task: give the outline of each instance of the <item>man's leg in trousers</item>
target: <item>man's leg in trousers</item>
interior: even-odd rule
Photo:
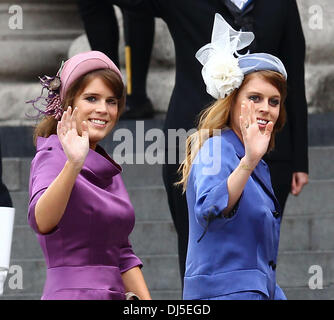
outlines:
[[[146,85],[154,39],[155,25],[155,21],[153,16],[146,14],[134,12],[130,12],[123,10],[124,28],[124,33],[126,45],[126,58],[127,80],[127,104],[131,111],[127,113],[130,119],[133,115],[133,118],[148,117],[153,117],[153,107],[147,95]]]
[[[2,181],[2,161],[1,144],[0,146],[0,207],[11,207],[13,206],[11,198],[8,190],[4,183]]]
[[[188,212],[186,198],[185,194],[182,194],[182,188],[174,186],[174,183],[178,181],[179,177],[177,174],[178,164],[164,164],[163,167],[163,179],[168,198],[169,207],[176,230],[178,238],[178,245],[179,265],[182,287],[183,290],[183,280],[185,272],[185,265],[187,253],[188,239],[189,226],[188,225]]]
[[[286,204],[287,199],[291,190],[292,175],[292,171],[290,163],[282,162],[268,162],[268,164],[270,171],[272,184],[274,192],[283,212]]]
[[[104,53],[119,67],[119,55],[118,51],[119,43],[119,33],[118,24],[113,5],[106,0],[78,0],[79,12],[83,21],[88,40],[92,50],[100,51]]]

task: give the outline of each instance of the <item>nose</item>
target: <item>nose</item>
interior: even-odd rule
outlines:
[[[107,103],[106,101],[102,101],[97,105],[96,112],[99,113],[107,113]]]
[[[266,113],[270,112],[269,111],[269,102],[266,98],[259,106],[259,112]]]

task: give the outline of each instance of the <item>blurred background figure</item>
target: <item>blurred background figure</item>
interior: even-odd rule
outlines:
[[[9,268],[12,237],[15,210],[12,206],[12,201],[7,188],[2,181],[2,167],[1,144],[0,146],[0,295],[4,294],[3,293],[3,289]]]
[[[147,77],[150,61],[154,37],[155,26],[154,17],[144,12],[130,12],[122,9],[125,44],[125,55],[127,86],[126,109],[121,118],[122,119],[146,119],[154,117],[154,109],[151,101],[147,94],[146,89]],[[120,66],[119,51],[119,27],[114,7],[110,1],[104,0],[97,1],[89,0],[78,0],[79,11],[83,21],[88,40],[92,50],[100,51],[106,54],[118,67]]]

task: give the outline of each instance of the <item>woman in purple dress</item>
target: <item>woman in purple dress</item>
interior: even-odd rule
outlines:
[[[65,62],[56,77],[41,77],[41,83],[48,91],[48,96],[31,101],[36,109],[38,100],[46,99],[46,110],[38,110],[44,114],[44,118],[35,129],[35,142],[38,149],[31,165],[29,190],[30,196],[28,215],[29,223],[36,233],[46,260],[47,274],[42,299],[107,299],[118,300],[126,298],[126,292],[132,292],[141,299],[151,299],[141,271],[142,263],[134,254],[128,239],[134,225],[134,211],[120,174],[122,168],[97,144],[112,130],[124,108],[125,102],[125,89],[120,72],[113,62],[103,53],[95,51],[78,54]]]

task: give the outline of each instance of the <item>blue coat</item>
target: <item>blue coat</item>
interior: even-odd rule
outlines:
[[[270,299],[286,299],[283,292],[276,283],[276,263],[278,252],[281,216],[281,209],[272,189],[269,170],[265,162],[261,160],[249,178],[238,203],[232,211],[229,218],[222,217],[221,212],[227,207],[228,201],[227,179],[238,165],[245,152],[243,145],[233,130],[229,129],[224,131],[219,135],[208,139],[199,151],[192,165],[186,192],[189,214],[189,237],[184,284],[184,299],[206,299],[242,291],[260,291]]]

